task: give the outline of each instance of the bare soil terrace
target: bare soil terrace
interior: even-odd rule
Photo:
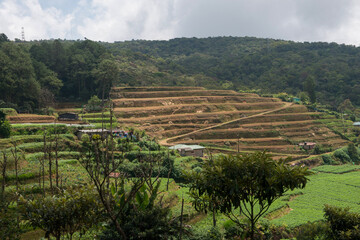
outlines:
[[[32,114],[19,114],[15,116],[8,116],[7,118],[10,122],[11,124],[24,123],[51,123],[55,121],[55,117],[53,116],[42,115]]]
[[[135,126],[146,131],[150,135],[158,138],[163,145],[170,145],[182,143],[223,146],[234,150],[238,148],[242,151],[268,150],[278,156],[293,156],[297,159],[308,157],[296,144],[302,141],[308,141],[327,146],[338,147],[348,142],[316,120],[325,118],[322,113],[308,111],[306,107],[302,105],[283,102],[276,98],[265,98],[252,93],[248,94],[225,90],[208,90],[201,88],[142,87],[140,88],[113,88],[111,95],[116,98],[113,100],[115,107],[114,111],[118,121],[121,125]]]

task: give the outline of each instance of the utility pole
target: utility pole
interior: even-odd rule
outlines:
[[[21,32],[22,42],[25,42],[25,37],[24,28],[23,26]]]

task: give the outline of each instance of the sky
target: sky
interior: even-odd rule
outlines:
[[[360,1],[356,0],[216,0],[0,0],[0,33],[5,33],[9,39],[22,38],[22,28],[24,28],[25,40],[56,39],[87,39],[110,42],[136,39],[157,40],[165,40],[182,37],[248,36],[298,41],[320,42],[335,42],[360,46]]]

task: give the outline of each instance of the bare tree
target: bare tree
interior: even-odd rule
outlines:
[[[59,135],[57,127],[55,125],[55,172],[56,176],[55,177],[56,183],[56,187],[59,188],[59,179],[58,158],[58,147]]]
[[[16,141],[12,141],[13,148],[11,148],[11,151],[14,161],[15,175],[16,187],[17,192],[19,187],[18,172],[19,159],[17,145]]]
[[[1,190],[2,196],[4,196],[6,184],[6,176],[7,162],[8,164],[7,160],[7,156],[5,152],[2,152],[3,158],[1,162],[0,161],[0,165],[2,172],[1,170],[2,174],[2,179]]]
[[[43,157],[39,159],[40,163],[40,177],[42,180],[43,194],[45,197],[45,161],[47,154],[46,155],[47,151],[46,134],[46,129],[44,129],[43,142],[44,143],[43,148]]]
[[[81,154],[79,161],[85,169],[95,186],[101,201],[110,219],[115,226],[118,233],[125,239],[127,238],[120,224],[120,218],[124,212],[127,205],[134,199],[136,194],[143,185],[145,180],[142,178],[128,178],[125,174],[119,175],[120,181],[119,180],[120,188],[124,193],[118,198],[113,194],[109,185],[110,176],[119,166],[122,162],[122,159],[117,159],[113,157],[111,151],[109,151],[109,142],[96,135],[90,140],[83,143]],[[125,190],[125,184],[130,187]]]

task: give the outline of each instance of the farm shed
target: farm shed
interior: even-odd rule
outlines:
[[[65,113],[59,114],[58,120],[69,121],[75,121],[79,119],[79,115],[75,113],[69,112]]]
[[[88,129],[84,130],[78,130],[76,134],[79,140],[84,135],[82,134],[86,134],[90,136],[91,137],[96,134],[97,134],[104,138],[108,136],[107,135],[111,132],[109,130],[103,129]]]
[[[354,122],[353,125],[354,126],[360,127],[360,122]]]
[[[191,145],[179,144],[168,148],[171,150],[177,150],[180,154],[182,156],[188,156],[203,157],[203,154],[205,147],[198,145]]]
[[[316,145],[316,143],[312,142],[304,142],[297,144],[304,149],[306,150],[310,150],[314,148]]]

